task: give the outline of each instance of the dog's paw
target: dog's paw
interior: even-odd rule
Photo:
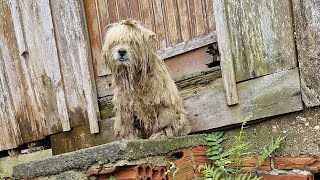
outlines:
[[[166,139],[167,138],[166,134],[162,131],[160,132],[158,132],[153,134],[148,138],[152,140],[159,139]]]

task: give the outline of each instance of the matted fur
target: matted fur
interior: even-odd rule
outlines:
[[[186,112],[183,106],[183,102],[179,96],[177,88],[170,76],[166,64],[156,55],[156,42],[155,33],[143,26],[140,22],[133,20],[125,20],[111,25],[106,33],[105,40],[103,47],[103,52],[106,59],[107,67],[112,71],[112,84],[114,88],[114,97],[113,95],[114,110],[116,114],[114,128],[116,135],[126,139],[133,139],[137,138],[139,133],[134,124],[134,120],[138,119],[142,127],[143,133],[149,136],[162,132],[165,136],[176,136],[190,134],[190,124],[186,117]],[[119,53],[119,49],[128,51],[125,57],[120,57]]]

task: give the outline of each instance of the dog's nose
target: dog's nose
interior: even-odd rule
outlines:
[[[125,49],[120,49],[119,51],[118,49],[118,54],[121,56],[125,56],[127,52]]]

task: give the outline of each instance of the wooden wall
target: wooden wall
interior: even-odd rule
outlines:
[[[105,63],[101,58],[101,48],[106,26],[111,23],[117,22],[121,20],[130,18],[142,21],[146,26],[157,34],[158,42],[158,49],[162,50],[184,42],[188,42],[196,38],[206,36],[212,34],[215,30],[215,21],[213,15],[213,0],[148,0],[84,0],[87,21],[94,64],[95,73],[97,86],[98,86],[98,96],[101,97],[111,94],[107,89],[110,83],[110,73],[106,67]],[[208,43],[214,42],[213,40]]]
[[[93,77],[89,45],[87,41],[83,18],[81,1],[74,0],[70,1],[28,0],[0,0],[0,98],[0,146],[0,150],[12,149],[24,143],[39,140],[51,134],[69,130],[73,127],[86,124],[88,120],[93,122],[92,130],[98,131],[97,121],[99,115],[96,92]]]

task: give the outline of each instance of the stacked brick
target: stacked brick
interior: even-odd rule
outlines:
[[[106,168],[96,169],[92,168],[87,171],[87,176],[94,176],[99,180],[108,180],[112,177],[113,177],[117,180],[165,180],[166,178],[165,174],[166,170],[166,167],[154,167],[153,168],[151,164],[140,164],[142,165],[126,166],[118,167]]]
[[[87,176],[95,176],[99,179],[110,179],[111,175],[117,180],[131,180],[135,179],[142,180],[161,180],[174,179],[173,176],[177,180],[191,180],[202,176],[202,174],[198,172],[198,166],[202,164],[210,164],[211,162],[206,156],[206,146],[199,146],[191,148],[184,149],[170,153],[166,155],[166,160],[175,163],[175,168],[166,167],[152,166],[152,164],[145,164],[133,166],[114,167],[110,168],[96,169],[89,169],[87,172]],[[281,157],[267,158],[260,168],[256,170],[260,157],[249,157],[247,158],[242,158],[239,166],[241,167],[244,172],[257,172],[260,176],[262,180],[314,180],[314,173],[320,173],[320,158],[291,158]]]

